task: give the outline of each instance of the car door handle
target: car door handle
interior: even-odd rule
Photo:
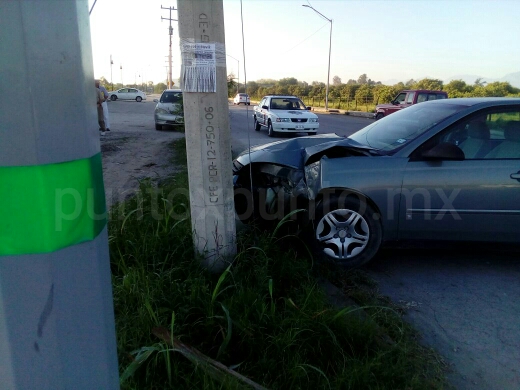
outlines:
[[[510,177],[511,179],[515,179],[520,181],[520,170],[519,172],[511,174]]]

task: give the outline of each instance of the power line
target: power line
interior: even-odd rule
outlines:
[[[324,27],[328,25],[328,23],[325,24],[313,33],[303,40],[294,46],[290,49],[282,53],[283,54],[285,54],[291,51],[309,39],[324,28]]]

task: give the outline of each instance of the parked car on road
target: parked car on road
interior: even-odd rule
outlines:
[[[168,125],[173,126],[184,125],[183,98],[183,94],[181,89],[166,89],[161,95],[160,99],[154,99],[153,101],[157,103],[154,111],[155,129],[158,130],[162,130],[163,126]]]
[[[233,162],[236,213],[241,220],[277,221],[297,209],[308,210],[291,215],[309,232],[309,243],[318,255],[348,266],[359,266],[370,260],[384,243],[403,240],[440,240],[520,243],[520,98],[465,98],[429,101],[409,107],[373,123],[346,138],[331,134],[290,139],[255,147],[239,155]]]
[[[445,91],[425,90],[404,90],[399,93],[397,97],[392,100],[390,104],[381,104],[376,106],[376,111],[374,115],[374,119],[378,120],[395,112],[414,104],[421,103],[426,101],[442,99],[447,99],[448,95]]]
[[[146,93],[138,89],[134,88],[121,88],[120,90],[114,91],[109,92],[110,99],[113,101],[118,100],[135,100],[140,103],[142,100],[146,100]]]
[[[234,98],[233,103],[234,105],[238,105],[242,103],[242,104],[246,105],[250,105],[250,98],[248,94],[242,93],[238,93]]]
[[[253,108],[254,129],[258,132],[262,127],[266,127],[268,131],[268,136],[273,137],[277,132],[284,133],[289,133],[306,132],[310,135],[315,135],[319,127],[318,116],[310,111],[311,107],[306,107],[302,101],[296,96],[274,95],[269,95],[262,98],[259,104]]]

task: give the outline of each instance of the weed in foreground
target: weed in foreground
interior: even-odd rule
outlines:
[[[166,215],[188,208],[188,200],[179,198],[166,202],[160,197],[174,188],[188,185],[187,173],[183,170],[170,180],[163,182],[163,187],[156,188],[144,181],[140,187],[143,194],[156,191],[158,201],[152,206],[151,196],[138,196],[129,200],[117,218],[111,218],[109,233],[118,347],[122,389],[230,389],[255,388],[290,389],[442,389],[442,375],[429,369],[429,363],[407,338],[407,332],[397,314],[380,303],[363,311],[357,306],[337,308],[332,305],[317,281],[317,268],[299,240],[293,236],[281,237],[246,229],[238,237],[238,256],[221,275],[210,274],[199,266],[199,259],[193,250],[190,219],[153,218],[153,211]],[[182,153],[182,148],[174,144],[175,153]]]

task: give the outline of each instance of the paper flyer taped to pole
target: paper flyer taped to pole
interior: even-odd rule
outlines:
[[[223,45],[214,43],[195,43],[184,40],[181,42],[182,70],[181,79],[182,79],[185,92],[216,92],[216,66],[225,66],[225,60],[223,65],[221,60],[223,49]]]

